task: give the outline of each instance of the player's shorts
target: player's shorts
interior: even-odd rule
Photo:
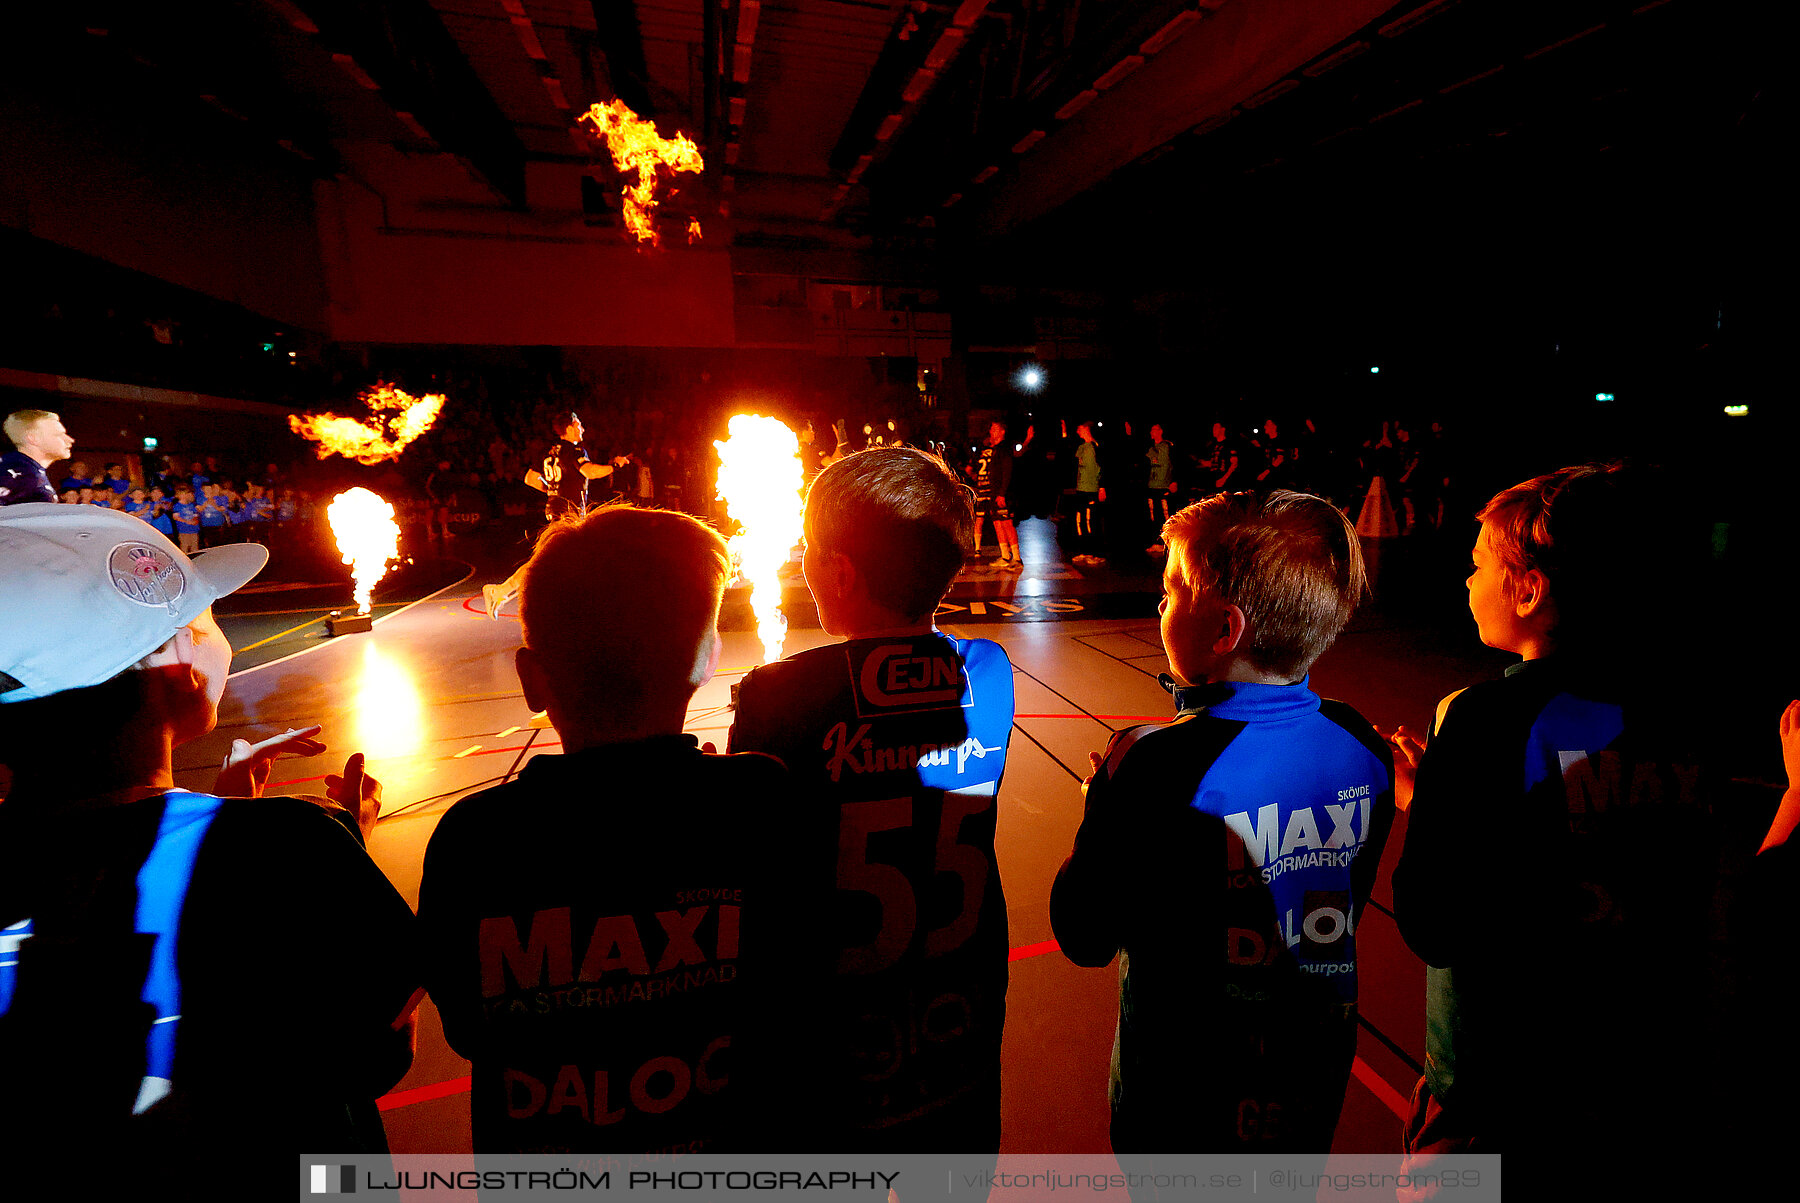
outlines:
[[[999,506],[995,498],[977,498],[977,516],[996,521],[1011,521],[1013,516],[1009,508]]]

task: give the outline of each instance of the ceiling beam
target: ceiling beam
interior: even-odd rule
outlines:
[[[525,207],[525,148],[507,116],[489,93],[428,0],[288,0],[314,24],[331,55],[352,78],[366,78],[395,111],[409,113],[443,149],[455,155],[511,205]]]

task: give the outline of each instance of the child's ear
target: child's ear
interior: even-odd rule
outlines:
[[[834,599],[840,599],[849,596],[856,584],[858,577],[856,568],[847,555],[840,552],[830,552],[825,556],[825,585]]]
[[[717,672],[722,652],[722,640],[716,627],[708,631],[698,651],[689,682],[695,690],[708,683]]]
[[[1227,604],[1221,607],[1219,621],[1215,632],[1214,653],[1221,657],[1228,656],[1237,650],[1247,628],[1247,621],[1242,609],[1233,604]]]
[[[1528,570],[1516,579],[1514,603],[1516,614],[1522,618],[1531,617],[1544,609],[1549,603],[1549,588],[1547,579],[1541,570],[1533,568]]]
[[[527,706],[535,713],[547,710],[550,693],[543,669],[530,648],[520,645],[515,654],[515,669],[520,681]]]

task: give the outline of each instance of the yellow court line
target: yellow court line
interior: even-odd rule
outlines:
[[[258,617],[317,612],[322,607],[314,606],[301,608],[274,610],[257,610],[235,611],[220,617],[239,618]],[[407,603],[389,601],[372,603],[374,609],[398,607]]]
[[[522,728],[516,725],[508,728],[498,733],[498,737],[503,738],[515,733],[519,732]]]
[[[452,758],[458,759],[466,757],[480,750],[483,745],[477,744],[455,754]]]
[[[329,621],[330,615],[326,614],[319,617],[291,628],[287,630],[241,648],[235,649],[235,654],[241,654],[275,641],[322,622]]]

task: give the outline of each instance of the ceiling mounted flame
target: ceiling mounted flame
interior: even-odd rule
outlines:
[[[417,398],[389,384],[380,383],[359,397],[370,413],[368,418],[345,417],[334,413],[289,416],[289,425],[297,434],[317,444],[316,453],[322,459],[333,453],[370,465],[397,458],[407,446],[432,426],[447,400],[443,394],[430,394]]]
[[[672,140],[661,137],[652,122],[642,119],[617,98],[606,105],[595,103],[577,121],[588,122],[606,143],[617,171],[635,174],[637,182],[622,189],[624,223],[639,242],[660,247],[661,239],[651,219],[658,203],[654,192],[663,172],[701,172],[705,164],[695,142],[678,132]],[[690,243],[696,239],[699,224],[691,219],[688,229]]]
[[[388,564],[399,558],[400,531],[392,504],[365,488],[357,487],[336,495],[326,512],[344,564],[352,565],[358,614],[371,613],[373,588],[386,573]]]
[[[797,435],[778,419],[741,413],[730,418],[728,439],[714,442],[720,456],[717,493],[726,503],[729,516],[743,527],[729,542],[741,576],[752,585],[751,603],[766,664],[780,658],[788,624],[780,609],[781,591],[779,573],[802,535],[804,502],[802,495],[804,479]]]

